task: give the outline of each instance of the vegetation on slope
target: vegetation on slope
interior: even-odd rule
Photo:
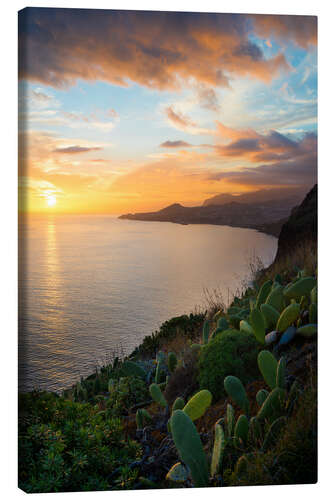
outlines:
[[[258,272],[253,282],[226,307],[214,308],[205,313],[178,317],[164,323],[159,331],[150,336],[125,360],[117,358],[60,395],[37,391],[19,396],[19,486],[28,492],[95,490],[310,483],[317,482],[317,402],[316,379],[317,309],[316,242],[308,238],[304,245],[310,252],[303,251],[300,243],[294,252],[281,254],[269,269]]]

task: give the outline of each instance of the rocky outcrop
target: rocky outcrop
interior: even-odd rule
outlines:
[[[302,203],[293,209],[291,214],[287,221],[283,225],[280,234],[278,244],[278,248],[276,257],[276,261],[282,258],[289,253],[295,251],[298,245],[302,244],[303,245],[309,242],[313,243],[317,243],[317,185],[315,185],[306,196]]]

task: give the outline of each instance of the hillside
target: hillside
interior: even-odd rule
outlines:
[[[317,482],[317,266],[315,252],[309,252],[309,245],[316,248],[317,206],[317,186],[314,187],[284,225],[279,240],[280,254],[270,268],[254,274],[250,283],[227,304],[220,302],[210,303],[208,310],[174,318],[162,324],[158,331],[147,335],[139,346],[126,359],[115,357],[86,378],[79,381],[60,396],[54,393],[34,391],[19,396],[19,486],[26,492],[43,492],[207,487],[248,485],[308,484]],[[179,204],[169,209],[178,212]]]
[[[309,188],[303,187],[298,188],[290,187],[281,189],[277,188],[271,189],[263,189],[250,192],[235,196],[228,193],[222,193],[207,199],[203,202],[203,206],[216,205],[223,205],[235,201],[239,203],[251,204],[266,203],[274,200],[279,201],[284,200],[284,202],[293,207],[300,203],[304,198]]]
[[[222,205],[213,205],[209,204],[205,206],[186,207],[178,203],[173,204],[167,207],[155,212],[138,213],[121,215],[119,218],[123,219],[147,221],[172,222],[182,224],[204,224],[225,225],[255,229],[278,236],[281,226],[290,213],[298,198],[288,197],[256,202],[247,203],[235,201],[227,202]]]
[[[278,244],[278,249],[276,257],[276,262],[280,259],[297,248],[301,242],[302,246],[306,242],[312,242],[317,243],[317,233],[318,219],[317,208],[318,200],[317,185],[315,185],[308,193],[300,205],[294,208],[289,218],[283,225],[280,234]]]

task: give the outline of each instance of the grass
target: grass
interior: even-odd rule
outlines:
[[[300,242],[292,251],[273,262],[273,264],[266,269],[262,269],[258,268],[258,270],[254,272],[254,278],[260,285],[268,279],[273,279],[277,274],[281,274],[288,281],[295,273],[295,269],[302,269],[306,270],[307,274],[316,276],[318,263],[317,256],[317,243],[312,240],[309,240],[304,242]]]
[[[317,482],[317,394],[316,385],[310,380],[305,388],[296,408],[277,443],[272,449],[265,453],[258,450],[253,454],[244,474],[238,474],[234,471],[226,473],[226,478],[228,486],[244,486],[290,484],[312,484]]]

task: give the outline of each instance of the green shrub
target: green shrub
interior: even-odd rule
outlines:
[[[256,378],[259,374],[257,363],[257,356],[261,346],[252,334],[229,329],[219,334],[205,346],[202,348],[199,360],[199,383],[201,389],[206,388],[212,393],[215,401],[225,396],[224,385],[224,378],[229,375],[237,376],[244,384]]]
[[[117,417],[118,416],[126,415],[131,407],[139,403],[147,401],[151,399],[146,383],[140,378],[131,376],[129,377],[122,377],[115,384],[106,404],[107,408],[107,416]]]
[[[172,318],[162,324],[159,330],[144,338],[142,342],[133,352],[130,357],[139,355],[146,357],[154,356],[158,350],[162,347],[164,343],[170,341],[179,336],[181,336],[192,341],[201,333],[202,328],[206,315],[201,313],[197,314],[191,314]]]
[[[107,418],[104,412],[95,406],[70,401],[51,393],[35,392],[20,395],[19,406],[19,487],[28,493],[70,491],[121,489],[123,483],[130,481],[133,476],[133,470],[120,482],[122,471],[116,472],[119,467],[124,468],[140,457],[141,453],[140,446],[133,441],[125,439],[120,418]]]

